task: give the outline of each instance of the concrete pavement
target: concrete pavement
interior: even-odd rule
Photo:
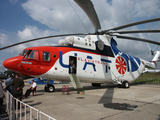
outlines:
[[[134,120],[138,120],[142,119],[149,120],[160,120],[160,84],[155,85],[151,84],[146,84],[132,85],[129,89],[119,88],[114,85],[107,85],[103,84],[100,88],[92,87],[90,83],[82,83],[85,93],[84,95],[77,94],[77,91],[73,88],[72,84],[68,84],[70,88],[70,94],[64,93],[63,96],[61,91],[64,84],[55,84],[56,91],[52,93],[44,92],[44,85],[38,85],[37,92],[35,96],[30,95],[28,98],[24,98],[22,101],[35,108],[49,115],[58,120],[86,120],[90,119],[95,120],[129,120],[127,119]],[[29,81],[30,79],[26,80],[25,79],[24,95],[26,90],[30,87]],[[8,120],[8,118],[3,118],[3,120]],[[27,113],[29,117],[29,108]],[[41,120],[46,119],[45,117]],[[58,83],[60,82],[55,82]],[[37,113],[32,113],[35,114]]]
[[[52,93],[44,92],[44,86],[42,85],[38,85],[37,90],[37,94],[36,96],[32,96],[32,92],[29,98],[22,99],[24,100],[22,101],[49,115],[58,120],[86,120],[90,119],[95,120],[111,120],[109,119],[116,120],[129,120],[127,119],[134,120],[144,119],[147,120],[160,120],[160,85],[148,85],[150,84],[134,85],[129,88],[130,89],[125,89],[116,87],[113,85],[103,85],[99,88],[93,87],[88,83],[81,83],[84,87],[85,93],[84,95],[79,95],[73,87],[72,84],[68,84],[70,88],[70,96],[69,94],[68,96],[66,92],[63,96],[61,90],[63,84],[55,84],[56,91]],[[29,88],[28,80],[25,81],[25,86],[24,91],[28,88]]]

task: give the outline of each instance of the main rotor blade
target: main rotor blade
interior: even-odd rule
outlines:
[[[121,31],[109,32],[112,33],[117,33],[122,34],[135,33],[151,33],[152,32],[153,33],[160,32],[160,30],[133,30],[129,31]]]
[[[155,19],[150,19],[136,22],[124,25],[110,29],[108,30],[117,30],[129,27],[141,24],[152,22],[160,21],[160,18],[153,18]]]
[[[160,42],[150,40],[146,39],[139,38],[126,36],[116,35],[112,35],[115,36],[118,38],[122,38],[125,39],[138,41],[151,43],[154,44],[160,45]]]
[[[91,1],[89,0],[74,0],[85,12],[88,16],[94,27],[96,31],[99,29],[101,29],[101,27],[98,17],[96,13],[93,5]]]
[[[57,35],[44,37],[38,38],[33,39],[24,41],[22,42],[17,43],[4,47],[0,48],[0,50],[6,49],[11,47],[15,46],[26,43],[39,40],[44,39],[56,37],[68,36],[75,35],[88,35],[88,32],[87,34],[85,33],[78,33],[76,34],[69,34]]]

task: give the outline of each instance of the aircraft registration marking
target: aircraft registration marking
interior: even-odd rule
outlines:
[[[26,64],[32,64],[32,62],[29,62],[21,61],[21,63]]]

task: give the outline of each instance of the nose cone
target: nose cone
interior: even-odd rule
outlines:
[[[19,59],[18,55],[17,57],[14,57],[7,59],[3,62],[3,66],[8,69],[15,71],[16,70]]]

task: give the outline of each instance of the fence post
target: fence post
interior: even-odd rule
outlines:
[[[39,109],[37,112],[37,120],[39,120]]]
[[[41,112],[39,110],[39,120],[41,120]]]
[[[16,119],[18,119],[18,102],[16,98]]]
[[[30,106],[30,120],[32,120],[32,108]]]
[[[22,114],[21,109],[21,102],[18,101],[18,109],[20,110],[20,120],[21,120],[22,115],[21,114]],[[20,105],[20,106],[19,107],[19,105]]]
[[[8,90],[6,93],[6,111],[8,115],[8,111],[9,109],[8,110],[9,104],[8,106],[9,101],[8,98],[9,100],[8,94]]]
[[[26,104],[25,106],[25,120],[26,120]]]
[[[15,100],[13,96],[12,98],[12,119],[15,120],[15,113],[14,115],[15,107]]]
[[[9,95],[9,120],[12,120],[12,98],[10,94]]]

